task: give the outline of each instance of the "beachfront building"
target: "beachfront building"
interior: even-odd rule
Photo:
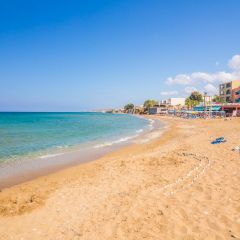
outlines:
[[[166,100],[162,100],[157,103],[154,107],[149,108],[148,114],[158,114],[163,115],[167,114],[168,110],[181,110],[185,105],[185,98],[170,98]]]
[[[159,114],[161,112],[161,108],[156,106],[157,107],[150,107],[148,111],[149,114],[151,115],[155,114]]]
[[[233,81],[225,83],[219,85],[219,94],[220,96],[225,102],[230,103],[231,103],[235,101],[235,89],[239,88],[240,86],[240,80],[237,80]]]
[[[165,103],[163,103],[160,101],[152,107],[149,108],[148,111],[149,114],[154,114],[165,115],[167,113],[168,107],[167,109],[167,104]]]
[[[148,111],[149,114],[151,115],[155,114],[164,115],[167,113],[167,108],[164,106],[153,106],[155,107],[150,107]]]
[[[185,98],[168,98],[170,99],[160,101],[160,104],[165,104],[169,106],[184,106],[185,104]]]
[[[185,104],[185,98],[169,98],[168,100],[168,104],[171,106],[184,106]]]
[[[240,103],[230,103],[226,104],[223,104],[221,107],[222,111],[225,111],[228,117],[229,116],[236,116],[240,117]]]
[[[232,103],[218,104],[216,103],[212,105],[206,105],[200,104],[197,106],[195,106],[193,110],[197,112],[204,113],[212,115],[225,116],[240,116],[240,103]],[[225,114],[222,114],[223,113]]]
[[[240,86],[238,87],[234,89],[233,88],[232,95],[233,103],[240,103]]]

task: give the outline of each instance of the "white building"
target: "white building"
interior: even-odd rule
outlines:
[[[185,98],[168,98],[170,99],[160,101],[161,104],[166,104],[172,106],[178,106],[176,105],[184,106],[185,104]]]

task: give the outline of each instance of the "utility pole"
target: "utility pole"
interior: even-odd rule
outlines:
[[[210,110],[210,118],[212,118],[212,97],[209,96]]]
[[[204,118],[206,118],[206,100],[207,92],[204,92]]]

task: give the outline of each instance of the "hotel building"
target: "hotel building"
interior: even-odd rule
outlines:
[[[233,88],[232,94],[232,98],[234,103],[240,103],[240,86],[238,87],[234,89]]]
[[[240,80],[235,80],[237,81],[233,81],[225,83],[219,85],[219,94],[220,96],[224,101],[229,103],[238,101],[239,97],[240,96],[235,96],[238,95],[238,91],[236,91],[240,86]]]

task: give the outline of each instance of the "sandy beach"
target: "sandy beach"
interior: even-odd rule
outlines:
[[[39,239],[86,239],[90,240],[125,239],[135,240],[140,239],[189,239],[213,239],[217,240],[226,239],[240,239],[240,154],[231,150],[235,147],[240,145],[240,119],[187,120],[164,117],[156,117],[165,122],[168,127],[162,135],[149,141],[141,141],[108,154],[98,160],[76,166],[5,189],[0,192],[0,239],[32,240]],[[213,139],[224,136],[227,142],[215,145],[210,144]]]

